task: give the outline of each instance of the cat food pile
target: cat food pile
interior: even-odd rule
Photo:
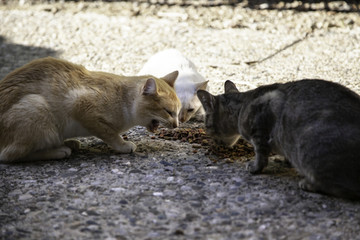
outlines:
[[[221,159],[225,159],[230,162],[232,162],[235,160],[242,160],[246,161],[253,157],[254,155],[253,147],[243,139],[239,139],[239,141],[231,148],[226,147],[215,144],[212,140],[206,133],[204,129],[200,128],[192,129],[194,128],[179,128],[172,130],[164,129],[160,129],[156,134],[158,137],[167,140],[179,140],[182,142],[188,142],[193,144],[194,151],[192,152],[196,153],[198,148],[204,148],[208,149],[206,155],[215,155]]]

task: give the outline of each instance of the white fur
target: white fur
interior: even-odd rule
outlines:
[[[144,75],[148,74],[153,75],[157,77],[161,77],[164,76],[170,72],[179,71],[179,75],[177,81],[182,77],[180,76],[193,73],[198,73],[195,64],[188,59],[177,50],[175,49],[167,49],[157,53],[151,57],[145,64],[138,74],[139,75]],[[193,79],[196,82],[201,82],[206,80],[199,74]],[[177,80],[175,83],[176,84]]]
[[[193,115],[185,116],[188,115],[186,109],[195,109],[194,113],[199,111],[199,112],[203,113],[201,104],[196,95],[198,89],[197,85],[203,82],[206,82],[205,78],[197,71],[195,64],[183,55],[178,50],[174,49],[167,49],[157,53],[150,58],[139,72],[138,75],[152,75],[159,78],[165,75],[170,72],[175,71],[180,71],[177,79],[175,82],[175,90],[177,95],[181,102],[182,106],[179,118],[183,121],[186,121]]]

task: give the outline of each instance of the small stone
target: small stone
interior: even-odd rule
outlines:
[[[28,194],[20,195],[19,197],[19,201],[23,201],[28,200],[34,197],[32,195],[27,193]]]
[[[191,187],[184,185],[186,186],[182,186],[180,189],[183,191],[190,191],[193,189]]]
[[[174,180],[175,178],[171,176],[172,177],[168,177],[167,180],[169,182],[175,181]]]
[[[153,196],[163,196],[163,193],[161,192],[155,192],[154,191]]]
[[[117,188],[112,188],[109,190],[116,192],[122,192],[126,191],[126,189],[121,187],[115,187]]]
[[[170,196],[171,197],[176,196],[176,191],[170,190],[165,190],[164,193],[165,196]]]
[[[79,169],[74,168],[69,168],[68,171],[73,172],[79,171],[77,170]]]
[[[123,172],[118,169],[112,169],[111,171],[116,174],[119,174],[120,175],[125,173]]]

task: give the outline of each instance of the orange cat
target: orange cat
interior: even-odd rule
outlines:
[[[178,116],[181,104],[174,90],[174,83],[178,74],[177,70],[160,79],[150,76],[125,77],[108,73],[87,71],[84,67],[66,61],[53,58],[43,58],[31,62],[7,75],[0,83],[0,162],[9,162],[31,160],[60,159],[71,155],[71,149],[65,146],[63,141],[68,138],[93,135],[101,139],[116,151],[122,153],[130,153],[136,150],[136,145],[129,141],[124,141],[119,134],[137,125],[144,126],[150,131],[155,131],[161,122],[165,127],[173,128],[178,126]]]

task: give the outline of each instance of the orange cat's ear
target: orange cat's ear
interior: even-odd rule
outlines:
[[[236,86],[232,81],[228,80],[225,83],[224,87],[225,89],[225,93],[235,93],[239,92],[237,88],[236,87]]]
[[[141,94],[146,95],[156,95],[157,93],[157,88],[155,80],[152,78],[148,78],[143,88],[143,93]]]
[[[216,100],[214,96],[208,92],[204,90],[198,90],[197,93],[197,95],[204,108],[206,112],[213,112],[214,110]]]
[[[207,86],[207,85],[209,81],[206,81],[196,84],[196,90],[206,90]]]
[[[179,72],[177,71],[173,71],[175,72],[170,73],[163,77],[161,79],[165,80],[170,86],[174,88],[174,84],[176,79],[177,79]]]

